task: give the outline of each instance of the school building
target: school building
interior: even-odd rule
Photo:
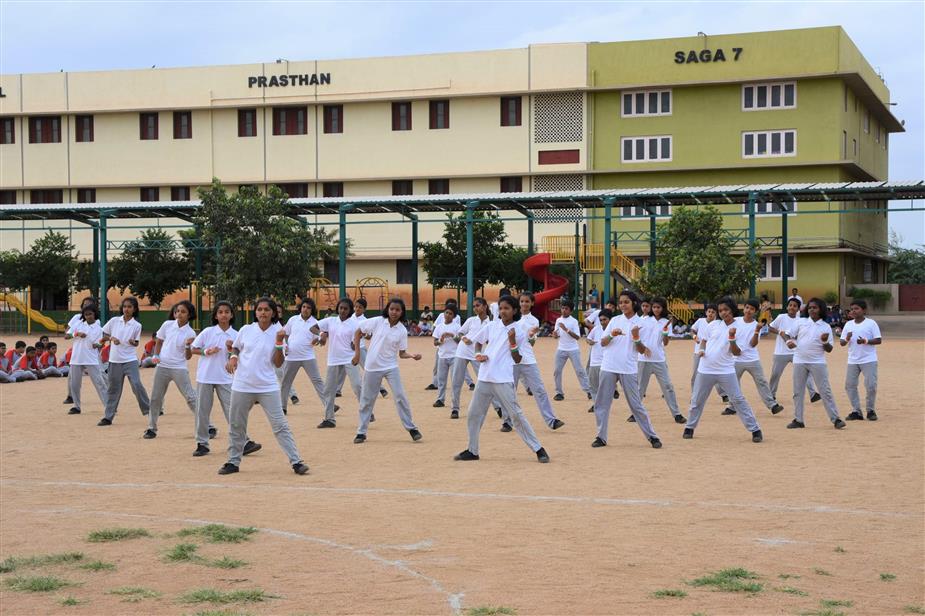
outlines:
[[[191,200],[214,176],[230,187],[278,184],[293,198],[576,190],[621,187],[691,186],[886,180],[889,136],[904,129],[891,112],[888,88],[842,29],[835,27],[627,42],[532,45],[524,49],[361,59],[289,61],[210,67],[0,75],[0,204]],[[800,205],[789,218],[790,278],[804,297],[845,290],[855,284],[886,282],[887,214],[800,214],[800,210],[880,207],[882,203],[825,203]],[[410,287],[411,230],[394,216],[352,218],[383,223],[350,225],[351,253],[347,268],[348,284],[365,277],[384,278],[395,290]],[[633,208],[623,208],[612,221],[620,249],[643,265],[649,254],[648,241],[618,239],[650,226]],[[769,240],[761,250],[764,267],[758,289],[780,301],[781,251]],[[8,232],[21,223],[2,221],[4,248],[26,249],[42,231]],[[726,226],[732,234],[746,227],[744,203],[724,206]],[[439,241],[442,216],[422,215],[420,241]],[[536,228],[538,251],[545,236],[573,234],[574,224],[556,221]],[[757,236],[771,239],[781,234],[778,216],[759,217]],[[76,224],[72,236],[82,255],[90,255],[90,234]],[[510,242],[526,246],[526,223],[507,223]],[[602,242],[603,222],[596,219],[582,229],[588,242]],[[111,223],[109,239],[132,239],[140,232]],[[325,276],[338,283],[337,262],[324,265]],[[773,213],[780,206],[759,203],[759,214]],[[430,290],[422,283],[421,304],[429,303]],[[668,207],[657,212],[660,218],[672,215]]]

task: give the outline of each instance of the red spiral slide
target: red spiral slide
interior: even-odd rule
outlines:
[[[549,302],[559,298],[568,291],[570,284],[568,279],[550,272],[550,266],[552,261],[550,253],[538,253],[527,258],[523,264],[524,271],[530,277],[543,283],[544,290],[535,294],[535,305],[533,311],[534,315],[542,321],[554,322],[559,313],[548,310]]]

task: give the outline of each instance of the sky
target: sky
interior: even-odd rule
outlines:
[[[234,64],[272,61],[278,58],[293,60],[351,58],[523,47],[535,43],[632,40],[696,35],[697,31],[716,34],[841,25],[873,66],[883,75],[891,92],[893,114],[905,122],[906,132],[890,138],[890,180],[925,179],[925,0],[903,1],[759,2],[663,2],[655,0],[628,2],[212,2],[19,2],[0,0],[0,70],[1,74]],[[908,247],[925,244],[925,213],[891,213],[890,226]]]

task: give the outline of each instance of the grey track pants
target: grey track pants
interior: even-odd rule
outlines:
[[[479,435],[489,409],[494,399],[499,402],[503,412],[507,417],[514,429],[534,453],[540,449],[541,445],[532,427],[517,402],[513,383],[495,383],[478,380],[467,413],[468,431],[469,435],[468,450],[475,455],[479,455]]]
[[[589,366],[588,371],[589,383],[591,390],[592,395],[596,397],[597,393],[599,389],[600,381],[601,365],[595,366]]]
[[[2,370],[0,370],[0,383],[14,383],[15,381],[11,376],[10,374]]]
[[[215,384],[197,383],[197,404],[195,422],[195,436],[197,443],[208,446],[209,442],[209,428],[213,427],[211,420],[211,412],[213,404],[213,394],[218,397],[226,422],[230,425],[231,392],[231,384]]]
[[[69,373],[68,384],[69,393],[73,400],[73,407],[81,409],[81,390],[83,373],[86,370],[99,396],[101,402],[105,407],[107,396],[106,390],[107,386],[101,370],[98,365],[73,365]]]
[[[753,361],[751,362],[734,362],[737,381],[741,384],[741,377],[746,372],[751,375],[759,395],[763,403],[770,411],[777,403],[766,379],[760,361]]]
[[[64,377],[69,375],[69,366],[56,367],[58,366],[52,367],[51,366],[43,370],[44,375],[47,377]]]
[[[351,386],[357,400],[361,401],[362,379],[358,366],[351,364],[333,365],[328,365],[326,376],[324,381],[325,385],[324,393],[322,399],[324,410],[324,419],[329,421],[336,422],[335,415],[335,406],[336,394],[340,384],[345,378],[349,377]]]
[[[775,400],[780,380],[787,365],[793,363],[793,354],[784,355],[776,354],[773,357],[772,369],[769,381],[769,386],[772,396]],[[806,386],[811,394],[817,394],[818,391],[811,376],[807,381]]]
[[[587,375],[581,361],[581,354],[579,348],[572,351],[565,351],[557,350],[554,359],[554,377],[556,394],[563,394],[562,378],[563,370],[567,362],[571,362],[579,382],[582,391],[590,394],[591,390]]]
[[[139,367],[137,361],[130,361],[125,363],[109,362],[107,398],[104,415],[106,419],[112,420],[116,414],[123,390],[125,378],[127,378],[143,416],[150,412],[150,400],[140,377]]]
[[[667,404],[672,415],[677,416],[681,414],[678,405],[674,388],[670,376],[666,362],[648,362],[638,361],[638,379],[641,396],[645,397],[650,377],[654,374],[660,387],[663,396]]]
[[[515,396],[519,381],[523,379],[527,388],[532,392],[534,400],[547,426],[551,426],[557,418],[553,410],[550,399],[543,383],[537,364],[526,364],[520,363],[513,366]],[[509,419],[502,408],[503,418],[509,422]]]
[[[229,427],[229,435],[228,462],[235,465],[240,466],[244,448],[248,440],[247,429],[249,414],[255,403],[259,402],[269,422],[277,442],[288,458],[291,465],[302,461],[291,430],[287,420],[282,410],[279,392],[256,393],[232,391]]]
[[[191,383],[188,370],[184,368],[168,368],[158,365],[155,370],[150,400],[150,410],[148,414],[148,429],[157,432],[157,424],[160,413],[163,408],[164,400],[170,381],[174,382],[181,394],[185,399],[189,408],[195,419],[197,404],[197,395]]]
[[[321,377],[316,358],[308,360],[294,361],[285,360],[283,364],[282,369],[283,371],[281,379],[280,392],[281,403],[283,411],[287,410],[288,404],[292,389],[292,385],[301,367],[308,376],[320,400],[324,403],[325,397],[325,384]]]
[[[403,427],[409,431],[417,428],[414,423],[409,402],[401,381],[399,369],[396,367],[381,371],[366,371],[363,376],[363,383],[360,401],[358,435],[366,435],[383,378],[387,381],[391,390],[394,403]]]
[[[464,380],[464,375],[468,375],[468,365],[472,364],[474,370],[477,377],[479,364],[473,359],[466,359],[458,357],[454,358],[452,382],[452,410],[460,411],[460,400],[461,392]]]
[[[711,391],[718,386],[729,395],[730,404],[743,424],[750,433],[760,429],[759,425],[752,409],[742,393],[737,380],[735,373],[719,374],[708,374],[697,372],[692,394],[690,410],[686,428],[696,429],[698,425],[706,403]]]
[[[853,411],[859,412],[862,410],[859,396],[859,377],[863,373],[865,383],[866,395],[866,411],[875,411],[875,406],[877,390],[878,372],[878,361],[860,364],[848,364],[847,369],[845,387]]]
[[[445,358],[438,358],[436,380],[436,384],[438,388],[437,400],[441,401],[445,401],[447,388],[450,378],[451,372],[456,373],[453,369],[455,362],[455,357],[447,357]]]
[[[818,388],[825,409],[830,419],[833,423],[840,417],[835,403],[828,376],[827,364],[823,363],[806,364],[802,363],[793,363],[793,395],[795,419],[800,422],[804,422],[804,413],[805,391],[810,376]]]
[[[613,392],[617,382],[622,384],[624,399],[628,405],[637,425],[647,439],[658,438],[652,426],[648,413],[642,403],[639,391],[638,374],[617,373],[601,370],[599,386],[594,401],[594,411],[598,431],[596,436],[606,443],[608,439],[609,417],[614,398]]]
[[[699,364],[702,356],[696,353],[693,356],[693,367],[691,379],[691,387],[693,392],[694,386],[698,372]],[[717,393],[721,396],[726,395],[723,391],[720,385],[717,384],[715,388]]]

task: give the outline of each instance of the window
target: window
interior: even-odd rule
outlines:
[[[657,162],[672,161],[672,136],[647,136],[645,137],[625,137],[621,139],[622,151],[622,163],[653,161]]]
[[[647,217],[651,216],[650,210],[643,206],[622,206],[622,214],[624,217],[643,216]],[[651,206],[656,216],[661,217],[666,217],[671,215],[672,210],[672,206],[665,204],[661,204],[663,205]]]
[[[39,190],[30,190],[30,203],[35,204],[48,204],[63,203],[63,191],[59,189],[39,189]]]
[[[865,109],[863,115],[863,129],[866,134],[870,134],[870,114],[869,110]]]
[[[238,137],[254,137],[257,135],[256,120],[256,109],[238,109]]]
[[[77,203],[96,203],[96,190],[93,188],[81,188],[77,190]]]
[[[780,280],[782,271],[781,265],[782,259],[782,255],[767,255],[759,260],[759,278],[763,280]],[[788,262],[787,275],[788,279],[796,279],[796,255],[788,255]]]
[[[60,116],[42,116],[38,117],[29,117],[29,143],[57,143],[61,142],[60,127]]]
[[[857,158],[858,154],[858,146],[857,139],[852,139],[852,147],[853,157]]]
[[[323,197],[328,198],[338,198],[344,196],[344,189],[343,182],[323,182]]]
[[[515,192],[523,192],[522,177],[518,176],[514,177],[504,177],[500,178],[500,192],[504,193]]]
[[[173,139],[192,139],[192,117],[190,111],[178,111],[173,113]]]
[[[140,127],[140,140],[158,140],[158,113],[139,113]]]
[[[742,142],[742,158],[796,156],[796,130],[779,130],[777,131],[744,132]]]
[[[75,136],[76,142],[94,142],[94,117],[91,115],[77,115],[75,118]]]
[[[0,118],[0,145],[15,144],[15,119],[11,117],[6,117],[4,118]]]
[[[522,126],[522,97],[501,97],[500,104],[501,119],[500,124],[502,127],[513,126]]]
[[[0,205],[12,205],[16,204],[16,190],[0,190]]]
[[[324,105],[323,110],[323,129],[324,133],[329,134],[343,133],[343,105]]]
[[[285,183],[277,185],[286,195],[289,199],[298,198],[304,198],[308,197],[308,183]]]
[[[621,117],[644,116],[671,115],[671,90],[664,90],[660,91],[622,92],[622,104]]]
[[[431,179],[428,183],[428,193],[432,195],[439,194],[450,194],[449,185],[449,179]]]
[[[186,186],[176,186],[171,188],[171,201],[191,201],[191,192],[190,187]]]
[[[396,196],[413,195],[413,182],[410,180],[394,180],[392,183],[392,195]]]
[[[307,134],[307,107],[302,106],[300,107],[279,107],[273,109],[273,135],[285,136],[288,135],[303,135]]]
[[[326,260],[324,263],[324,277],[335,284],[339,284],[340,278],[339,262]]]
[[[779,109],[796,108],[796,82],[787,83],[755,84],[747,84],[742,86],[742,106],[743,110]]]
[[[397,131],[412,130],[412,106],[410,102],[394,102],[392,105],[392,130]]]
[[[413,266],[413,261],[409,259],[398,259],[396,262],[396,280],[397,284],[413,284],[414,282],[416,272]]]
[[[792,213],[797,211],[797,203],[794,201],[780,203],[774,202],[755,202],[755,211],[756,215],[776,214],[782,212],[786,208],[787,213]],[[744,215],[748,214],[748,203],[742,203],[742,210]]]
[[[159,201],[159,187],[140,187],[140,201],[145,202],[154,202]]]
[[[873,282],[873,264],[871,259],[863,259],[863,283],[869,283]]]
[[[430,101],[429,105],[430,111],[430,120],[429,129],[448,129],[450,126],[450,100],[438,100],[436,101]]]

